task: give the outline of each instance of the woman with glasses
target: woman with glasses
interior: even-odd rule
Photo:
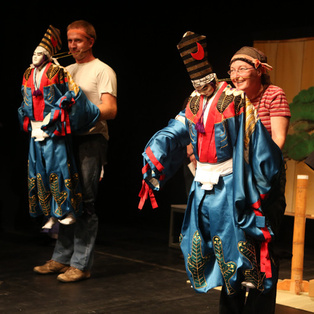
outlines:
[[[267,64],[267,57],[260,51],[252,47],[242,47],[232,58],[230,64],[230,69],[228,72],[233,83],[237,89],[244,91],[257,111],[262,122],[270,134],[274,142],[282,149],[284,145],[289,124],[290,111],[284,91],[279,87],[271,84],[269,75],[267,71],[273,68]]]
[[[279,87],[271,84],[269,75],[267,71],[273,68],[268,64],[266,55],[262,52],[252,47],[243,47],[231,58],[229,74],[232,82],[237,89],[245,92],[246,95],[254,106],[261,121],[279,148],[282,149],[284,145],[288,129],[291,114],[284,91]],[[220,300],[220,313],[275,313],[276,295],[276,284],[268,293],[262,293],[256,289],[250,289],[246,302],[245,295],[246,291],[244,289],[238,293],[229,297],[223,287]],[[273,187],[273,191],[264,205],[263,209],[265,216],[273,231],[275,236],[278,235],[280,225],[286,206],[284,193],[286,180],[285,174],[285,170],[283,169],[278,185]],[[273,271],[278,277],[279,264],[274,253],[273,240],[269,244],[271,257],[275,262],[275,268]],[[256,252],[260,252],[260,243],[255,242],[255,248]]]

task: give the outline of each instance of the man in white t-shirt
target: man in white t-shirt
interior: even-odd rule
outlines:
[[[80,20],[70,24],[67,29],[68,47],[76,62],[67,68],[74,80],[82,89],[90,101],[97,105],[100,111],[100,119],[88,133],[76,137],[74,141],[79,168],[83,191],[83,215],[77,219],[76,224],[69,226],[60,226],[58,239],[51,260],[44,265],[35,267],[34,271],[41,274],[60,273],[57,279],[63,282],[73,282],[90,278],[90,272],[93,261],[94,246],[98,227],[98,218],[96,214],[94,205],[98,189],[98,184],[102,168],[106,161],[107,142],[109,138],[106,120],[114,119],[117,113],[117,85],[115,72],[106,64],[93,56],[92,48],[96,39],[96,33],[94,27],[86,21]]]

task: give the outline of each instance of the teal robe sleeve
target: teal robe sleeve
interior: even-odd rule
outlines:
[[[261,243],[260,259],[261,265],[261,271],[265,273],[267,279],[272,276],[270,256],[268,250],[268,245],[274,235],[269,223],[265,220],[265,215],[263,211],[263,201],[268,198],[273,187],[279,179],[282,168],[283,160],[282,153],[278,146],[274,143],[266,129],[258,118],[252,106],[248,106],[244,112],[240,115],[240,125],[237,142],[235,146],[233,157],[234,166],[233,170],[235,182],[234,187],[234,203],[237,222],[239,226],[245,233]]]
[[[144,163],[142,171],[143,175],[142,188],[139,195],[141,199],[139,206],[140,210],[143,206],[149,195],[154,209],[157,205],[152,190],[159,190],[164,185],[166,181],[174,175],[183,162],[186,155],[186,147],[190,142],[188,131],[184,123],[173,118],[168,124],[168,126],[157,132],[150,140],[146,146],[143,155],[143,163]]]
[[[78,93],[75,95],[74,91],[67,91],[56,103],[54,107],[51,111],[50,121],[47,125],[43,125],[42,129],[51,136],[64,136],[65,134],[76,133],[83,133],[87,131],[94,126],[98,119],[100,114],[98,107],[88,100],[88,99],[80,87]]]

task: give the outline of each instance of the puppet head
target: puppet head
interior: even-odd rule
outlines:
[[[185,65],[193,85],[197,90],[201,89],[205,87],[205,85],[210,84],[215,89],[217,77],[215,73],[214,74],[212,68],[207,58],[207,47],[206,36],[196,34],[192,32],[188,31],[183,36],[177,47]]]
[[[44,48],[40,46],[38,46],[35,50],[33,54],[32,60],[32,64],[36,67],[40,67],[42,65],[48,60],[51,58],[51,57],[48,51]]]
[[[50,25],[41,41],[37,47],[36,48],[33,54],[32,61],[33,66],[37,67],[41,67],[43,65],[48,61],[52,59],[53,55],[54,55],[60,50],[61,46],[61,42],[60,33],[59,29],[54,28],[52,25]]]

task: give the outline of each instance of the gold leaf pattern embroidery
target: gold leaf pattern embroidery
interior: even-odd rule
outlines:
[[[229,94],[227,95],[224,91],[219,98],[216,107],[219,113],[223,113],[228,106],[234,101],[234,96],[233,94]]]
[[[258,290],[263,291],[264,289],[263,284],[263,280],[266,274],[262,275],[262,274],[259,270],[259,269],[256,257],[256,253],[254,245],[248,241],[240,241],[238,244],[238,248],[240,252],[244,257],[248,259],[252,266],[252,268],[244,271],[245,281],[247,281],[253,283]]]
[[[79,87],[74,81],[72,77],[69,72],[65,69],[64,70],[65,74],[67,77],[69,90],[73,91],[75,94],[76,97],[79,91]]]
[[[225,263],[224,257],[222,244],[221,240],[218,236],[214,236],[213,238],[213,242],[215,254],[219,266],[226,285],[227,290],[229,295],[235,293],[235,291],[232,287],[230,283],[230,280],[235,273],[236,273],[237,267],[236,263],[232,261],[226,262]]]
[[[49,179],[51,190],[52,195],[58,206],[57,210],[56,210],[55,214],[61,217],[63,215],[61,206],[65,201],[67,199],[68,193],[65,191],[61,191],[60,193],[59,186],[59,179],[57,174],[53,173],[51,173],[49,177]]]
[[[36,194],[32,195],[31,194],[32,190],[35,188],[36,184],[36,177],[28,177],[28,193],[29,207],[29,211],[31,214],[35,214],[36,212],[36,208],[38,200],[38,199]]]
[[[37,177],[38,196],[39,202],[42,208],[42,210],[45,216],[49,216],[50,215],[51,205],[50,207],[51,196],[51,192],[46,190],[41,176],[38,172]]]
[[[24,74],[24,77],[27,82],[31,74],[32,69],[30,67],[28,68],[27,68]]]
[[[192,275],[195,288],[198,289],[203,288],[207,286],[207,284],[204,273],[207,265],[210,259],[210,255],[203,256],[202,251],[202,247],[201,238],[198,232],[199,231],[196,231],[193,236],[192,244],[192,248],[191,255],[189,253],[188,258],[187,265],[189,270]]]
[[[191,111],[194,116],[196,115],[199,110],[200,100],[200,96],[196,96],[192,97],[192,95],[189,100],[189,106]]]
[[[46,75],[49,80],[52,80],[55,75],[60,71],[60,66],[59,66],[52,64],[51,64],[47,70]]]
[[[244,145],[244,158],[247,163],[249,163],[249,148],[250,138],[254,131],[255,131],[255,127],[258,119],[257,117],[257,113],[254,107],[250,102],[246,96],[246,103],[245,110],[244,115],[245,113],[245,124]]]

